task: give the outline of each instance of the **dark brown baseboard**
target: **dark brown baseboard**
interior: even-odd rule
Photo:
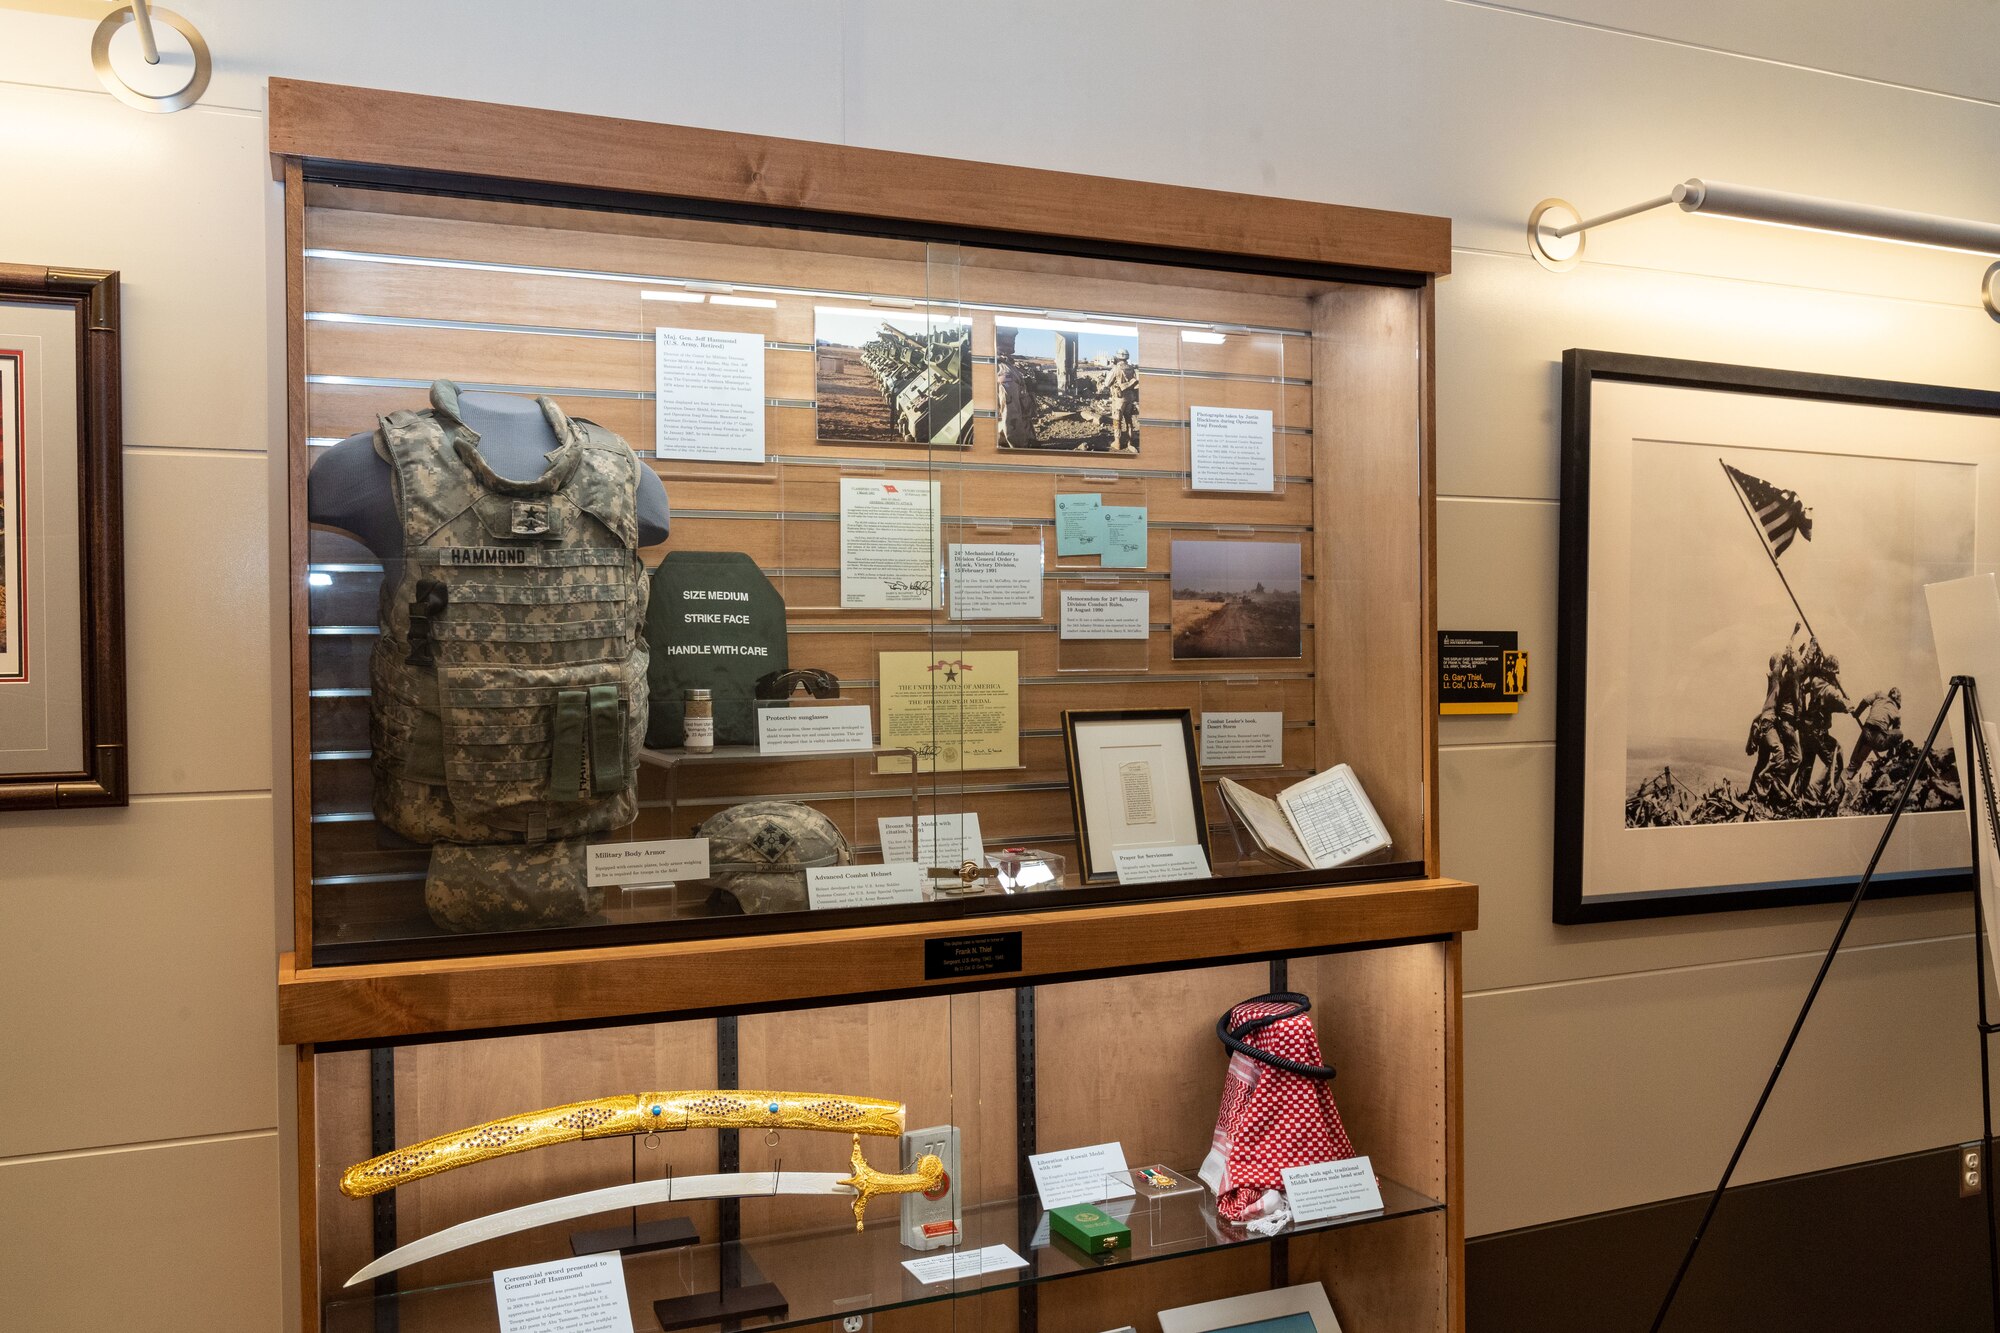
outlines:
[[[1957,1149],[1946,1148],[1735,1188],[1724,1200],[1665,1328],[1673,1333],[1989,1333],[1991,1322],[1983,1199],[1957,1196]],[[1467,1240],[1467,1333],[1645,1333],[1706,1203],[1700,1195]]]

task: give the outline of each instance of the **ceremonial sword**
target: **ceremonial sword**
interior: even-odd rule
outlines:
[[[340,1192],[358,1199],[468,1164],[559,1142],[700,1128],[761,1128],[774,1133],[785,1128],[847,1132],[852,1135],[851,1174],[791,1172],[732,1173],[634,1182],[527,1205],[448,1227],[380,1257],[348,1279],[346,1287],[467,1246],[535,1227],[611,1210],[665,1202],[778,1195],[852,1196],[857,1231],[863,1228],[867,1203],[877,1195],[936,1191],[945,1183],[942,1163],[926,1154],[909,1175],[877,1173],[863,1158],[860,1135],[900,1135],[906,1118],[903,1104],[874,1099],[778,1092],[719,1090],[628,1095],[567,1104],[456,1131],[358,1163],[342,1174]]]

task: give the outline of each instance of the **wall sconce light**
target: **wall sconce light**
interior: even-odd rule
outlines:
[[[189,20],[175,12],[151,4],[149,0],[133,0],[130,4],[109,12],[100,22],[92,38],[92,64],[101,83],[118,99],[139,110],[160,113],[174,112],[194,104],[205,92],[212,74],[212,57],[204,38]],[[154,25],[156,20],[180,35],[187,42],[188,53],[169,64],[161,55]],[[156,90],[162,82],[161,73],[185,62],[192,62],[188,78],[180,86]],[[136,28],[137,50],[114,49],[114,38],[129,24]]]
[[[2000,255],[2000,224],[1867,205],[1692,178],[1657,198],[1585,220],[1565,199],[1545,199],[1532,210],[1528,223],[1529,250],[1541,265],[1559,273],[1573,269],[1580,260],[1587,231],[1673,204],[1684,212],[1834,234],[1858,236],[1891,242],[1982,255]],[[1984,280],[1984,302],[1989,312],[2000,320],[2000,264],[1994,265]]]

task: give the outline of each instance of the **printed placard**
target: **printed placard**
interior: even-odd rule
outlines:
[[[827,707],[801,708],[785,707],[761,708],[757,711],[758,749],[763,754],[792,754],[864,751],[873,749],[871,710],[867,705],[838,705]]]
[[[1029,1160],[1043,1210],[1075,1204],[1092,1203],[1135,1195],[1128,1178],[1129,1170],[1121,1142],[1114,1142],[1031,1155]]]
[[[945,1251],[919,1259],[903,1261],[902,1266],[921,1283],[928,1285],[1024,1267],[1027,1262],[1006,1244],[1001,1244],[964,1252]]]
[[[1212,873],[1202,848],[1198,845],[1116,850],[1114,856],[1117,879],[1120,884],[1140,884],[1210,878]]]
[[[667,459],[762,464],[765,460],[764,336],[757,332],[732,332],[656,327],[656,457]]]
[[[1190,406],[1190,489],[1215,491],[1270,492],[1275,489],[1273,414],[1270,410]]]
[[[1038,544],[1016,543],[973,544],[956,542],[949,546],[948,579],[951,618],[959,620],[998,619],[1042,619],[1043,548]]]
[[[589,845],[586,871],[588,887],[668,884],[683,880],[703,880],[709,877],[709,840],[704,838],[599,843]]]
[[[1383,1209],[1384,1205],[1370,1159],[1362,1156],[1339,1161],[1318,1163],[1281,1169],[1284,1189],[1296,1222],[1303,1223]]]
[[[890,863],[914,861],[924,866],[957,866],[967,859],[984,864],[984,850],[978,814],[967,812],[960,814],[925,816],[919,820],[919,835],[913,848],[912,817],[877,818],[878,830],[884,861]]]
[[[500,1333],[634,1333],[621,1258],[616,1252],[554,1261],[495,1271],[492,1276],[498,1311]]]
[[[1149,634],[1148,597],[1146,592],[1084,589],[1066,590],[1060,593],[1060,638],[1075,640],[1145,640]]]
[[[809,907],[816,910],[881,905],[899,905],[923,902],[927,870],[913,861],[894,864],[808,867],[806,872]]]
[[[1199,763],[1204,767],[1276,766],[1283,764],[1283,732],[1284,716],[1281,711],[1205,712],[1200,715]]]

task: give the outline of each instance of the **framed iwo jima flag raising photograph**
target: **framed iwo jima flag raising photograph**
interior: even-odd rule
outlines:
[[[1943,697],[1923,586],[1993,567],[2000,544],[2000,393],[1574,350],[1564,360],[1554,919],[1563,924],[1848,898],[1902,788],[1910,785],[1909,806],[1874,881],[1879,895],[1951,890],[1968,884],[1963,774],[1945,739],[1930,763],[1916,758]]]
[[[118,274],[0,263],[0,811],[125,804],[126,778],[119,406]]]

